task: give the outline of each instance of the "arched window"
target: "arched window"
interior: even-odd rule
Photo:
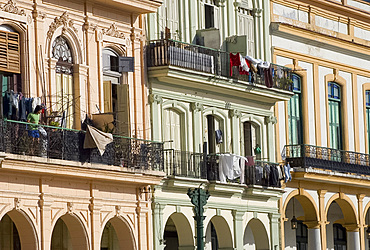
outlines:
[[[20,43],[20,37],[16,30],[10,26],[6,25],[0,25],[0,84],[1,82],[3,97],[6,91],[22,92],[21,73]]]
[[[69,45],[67,41],[64,37],[60,36],[53,41],[52,47],[52,58],[57,59],[56,68],[56,89],[55,98],[56,102],[53,106],[53,110],[58,112],[64,118],[61,125],[65,127],[72,128],[73,126],[74,110],[74,106],[75,102],[73,94],[73,62],[72,53]]]
[[[336,149],[342,149],[342,142],[341,138],[342,136],[341,119],[341,86],[334,82],[328,82],[328,97],[329,127],[330,147]]]
[[[301,100],[301,79],[298,75],[294,74],[292,75],[293,83],[293,90],[294,94],[291,98],[288,103],[288,134],[289,144],[292,145],[302,144],[303,142],[302,123],[302,119],[301,121],[302,116],[301,109],[302,111]]]
[[[369,145],[368,154],[370,151],[370,90],[367,90],[365,93],[365,101],[366,117],[367,134],[367,135],[368,145]]]

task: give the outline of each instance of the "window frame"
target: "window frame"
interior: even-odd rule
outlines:
[[[302,110],[302,78],[300,75],[294,74],[293,73],[292,77],[298,79],[298,86],[296,87],[293,79],[293,92],[294,94],[288,102],[287,104],[288,118],[288,137],[289,145],[298,144],[298,145],[303,144],[303,131]],[[293,118],[298,125],[296,126],[297,130],[297,137],[298,135],[297,143],[292,143],[292,137],[293,133],[292,124]],[[294,98],[298,99],[298,107],[295,109],[297,110],[299,115],[297,116],[292,116],[292,102]]]
[[[339,83],[332,81],[328,81],[327,83],[327,87],[328,93],[327,91],[328,103],[328,114],[329,136],[330,148],[334,148],[340,150],[344,149],[343,148],[343,144],[342,131],[343,127],[342,122],[342,97],[343,93],[341,85]],[[340,138],[336,142],[338,147],[334,147],[334,135],[331,134],[332,128],[334,128],[335,126],[338,134],[337,138]],[[338,114],[335,116],[338,116],[338,121],[332,121],[333,119],[332,109],[337,109]]]

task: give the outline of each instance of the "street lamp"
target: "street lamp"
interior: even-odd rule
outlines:
[[[295,209],[294,202],[295,204],[294,200],[294,196],[292,199],[293,199],[293,218],[291,220],[291,229],[296,230],[298,226],[298,221],[295,216]]]

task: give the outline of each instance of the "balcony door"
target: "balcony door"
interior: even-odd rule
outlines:
[[[73,128],[74,118],[74,108],[75,102],[73,92],[73,63],[72,52],[70,46],[68,42],[63,36],[59,36],[54,40],[53,44],[52,57],[57,60],[56,67],[56,94],[55,98],[56,102],[53,108],[53,110],[57,111],[63,117],[62,122],[62,126],[69,128]]]
[[[224,142],[225,138],[222,120],[217,117],[213,115],[207,115],[206,119],[207,125],[207,132],[208,134],[207,138],[208,148],[208,154],[224,153]]]
[[[257,159],[261,159],[261,154],[259,153],[256,155],[255,149],[259,146],[260,146],[259,141],[260,141],[259,128],[257,125],[251,122],[245,122],[243,123],[244,141],[244,155],[247,156],[256,156]]]

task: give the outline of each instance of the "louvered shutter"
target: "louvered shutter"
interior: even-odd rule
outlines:
[[[17,33],[4,31],[0,31],[0,70],[3,71],[15,73],[20,73],[20,55],[19,38],[19,34]]]

